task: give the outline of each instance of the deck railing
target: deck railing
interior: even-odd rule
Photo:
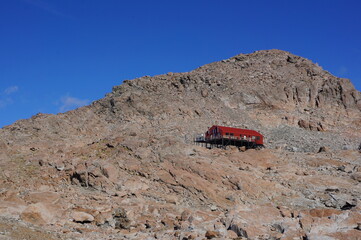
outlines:
[[[198,134],[193,137],[194,142],[205,142],[214,140],[218,140],[225,139],[241,141],[250,142],[256,142],[256,139],[251,137],[236,136],[226,135],[222,135],[218,133],[219,134],[213,135],[211,135],[207,137],[202,134]]]

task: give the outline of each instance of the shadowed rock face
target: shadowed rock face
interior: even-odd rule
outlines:
[[[143,239],[157,234],[158,238],[190,239],[214,236],[223,238],[242,237],[252,239],[262,237],[291,239],[324,236],[330,239],[351,238],[360,234],[360,186],[361,156],[358,150],[361,140],[361,95],[348,80],[333,76],[308,60],[280,50],[270,50],[238,55],[226,60],[209,64],[187,73],[174,73],[125,81],[102,99],[82,108],[62,114],[54,115],[39,114],[27,120],[22,120],[0,130],[0,215],[5,225],[14,218],[28,224],[47,226],[53,223],[52,231],[64,233],[66,237],[82,237],[97,239],[107,237],[125,237]],[[193,134],[205,132],[212,124],[255,129],[264,134],[267,150],[240,152],[235,148],[210,150],[191,144]]]

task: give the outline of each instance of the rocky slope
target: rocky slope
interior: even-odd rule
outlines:
[[[36,238],[37,234],[47,234],[45,238],[85,239],[202,239],[207,238],[232,239],[318,239],[358,239],[361,235],[360,197],[361,193],[361,155],[357,149],[361,141],[361,93],[355,90],[349,80],[335,77],[310,61],[279,49],[239,55],[223,61],[209,64],[187,73],[174,73],[125,81],[102,99],[82,108],[59,115],[39,114],[27,120],[22,120],[0,130],[0,235],[0,239],[16,239],[23,234]],[[266,149],[241,152],[237,149],[206,149],[192,144],[193,135],[204,131],[213,124],[255,129],[266,135]],[[317,153],[322,146],[323,152]]]

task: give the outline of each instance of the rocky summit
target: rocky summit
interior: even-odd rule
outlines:
[[[186,73],[170,73],[152,77],[146,76],[132,80],[126,80],[101,99],[88,106],[57,115],[39,114],[0,129],[0,239],[243,239],[361,239],[361,93],[356,90],[348,79],[338,78],[306,59],[281,50],[266,50],[237,56],[203,66]],[[251,149],[244,151],[234,147],[208,149],[193,143],[195,134],[204,133],[213,124],[257,130],[265,136],[265,148],[259,150]]]

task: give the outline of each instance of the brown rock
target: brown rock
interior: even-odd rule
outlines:
[[[283,206],[279,207],[277,207],[280,211],[282,217],[291,218],[295,217],[294,216],[293,212],[288,208]]]
[[[352,180],[353,179],[359,182],[361,182],[361,172],[358,172],[351,175]]]
[[[207,97],[209,93],[208,94],[208,90],[204,89],[202,89],[201,93],[202,97]]]
[[[246,147],[244,146],[242,146],[238,149],[242,152],[245,152],[246,151]]]
[[[205,234],[205,236],[207,239],[211,239],[220,237],[220,234],[217,232],[208,230]]]
[[[105,212],[101,212],[97,214],[94,218],[95,223],[98,225],[111,224],[113,223],[113,219],[112,212],[110,211],[103,211]]]
[[[91,215],[85,212],[75,211],[73,213],[72,211],[71,217],[73,220],[73,221],[81,223],[88,223],[94,221],[94,217]]]
[[[329,148],[324,146],[320,147],[320,148],[318,152],[319,153],[325,152],[329,152]]]
[[[168,217],[166,217],[162,219],[161,222],[167,229],[174,229],[175,225],[176,225],[178,224],[174,221],[175,220]]]
[[[102,167],[103,173],[110,181],[114,183],[117,182],[118,178],[118,171],[114,165],[110,164],[107,164]]]
[[[319,218],[328,217],[332,215],[338,215],[342,213],[342,211],[341,210],[333,209],[311,209],[313,210],[309,210],[311,211],[309,212],[312,217],[317,217]]]
[[[355,229],[360,230],[361,230],[361,222],[359,223],[357,223],[357,225]]]
[[[50,206],[46,204],[40,203],[35,203],[37,204],[32,204],[30,205],[22,212],[21,217],[23,220],[34,224],[39,225],[52,224],[56,222],[56,211],[53,206]]]
[[[115,228],[118,229],[129,229],[131,225],[131,220],[128,218],[127,213],[124,208],[118,208],[114,210],[112,215],[115,221]]]
[[[16,219],[20,217],[19,216],[27,207],[25,202],[23,201],[16,201],[16,199],[15,197],[14,201],[1,201],[0,199],[0,216],[8,218],[12,218]]]
[[[231,239],[235,239],[239,237],[238,236],[234,231],[230,230],[228,230],[227,233],[227,237]]]
[[[187,221],[191,215],[191,212],[188,210],[184,210],[181,215],[181,221]]]
[[[299,127],[309,130],[316,131],[324,131],[324,128],[321,122],[317,122],[317,123],[310,121],[301,119],[298,123]]]

